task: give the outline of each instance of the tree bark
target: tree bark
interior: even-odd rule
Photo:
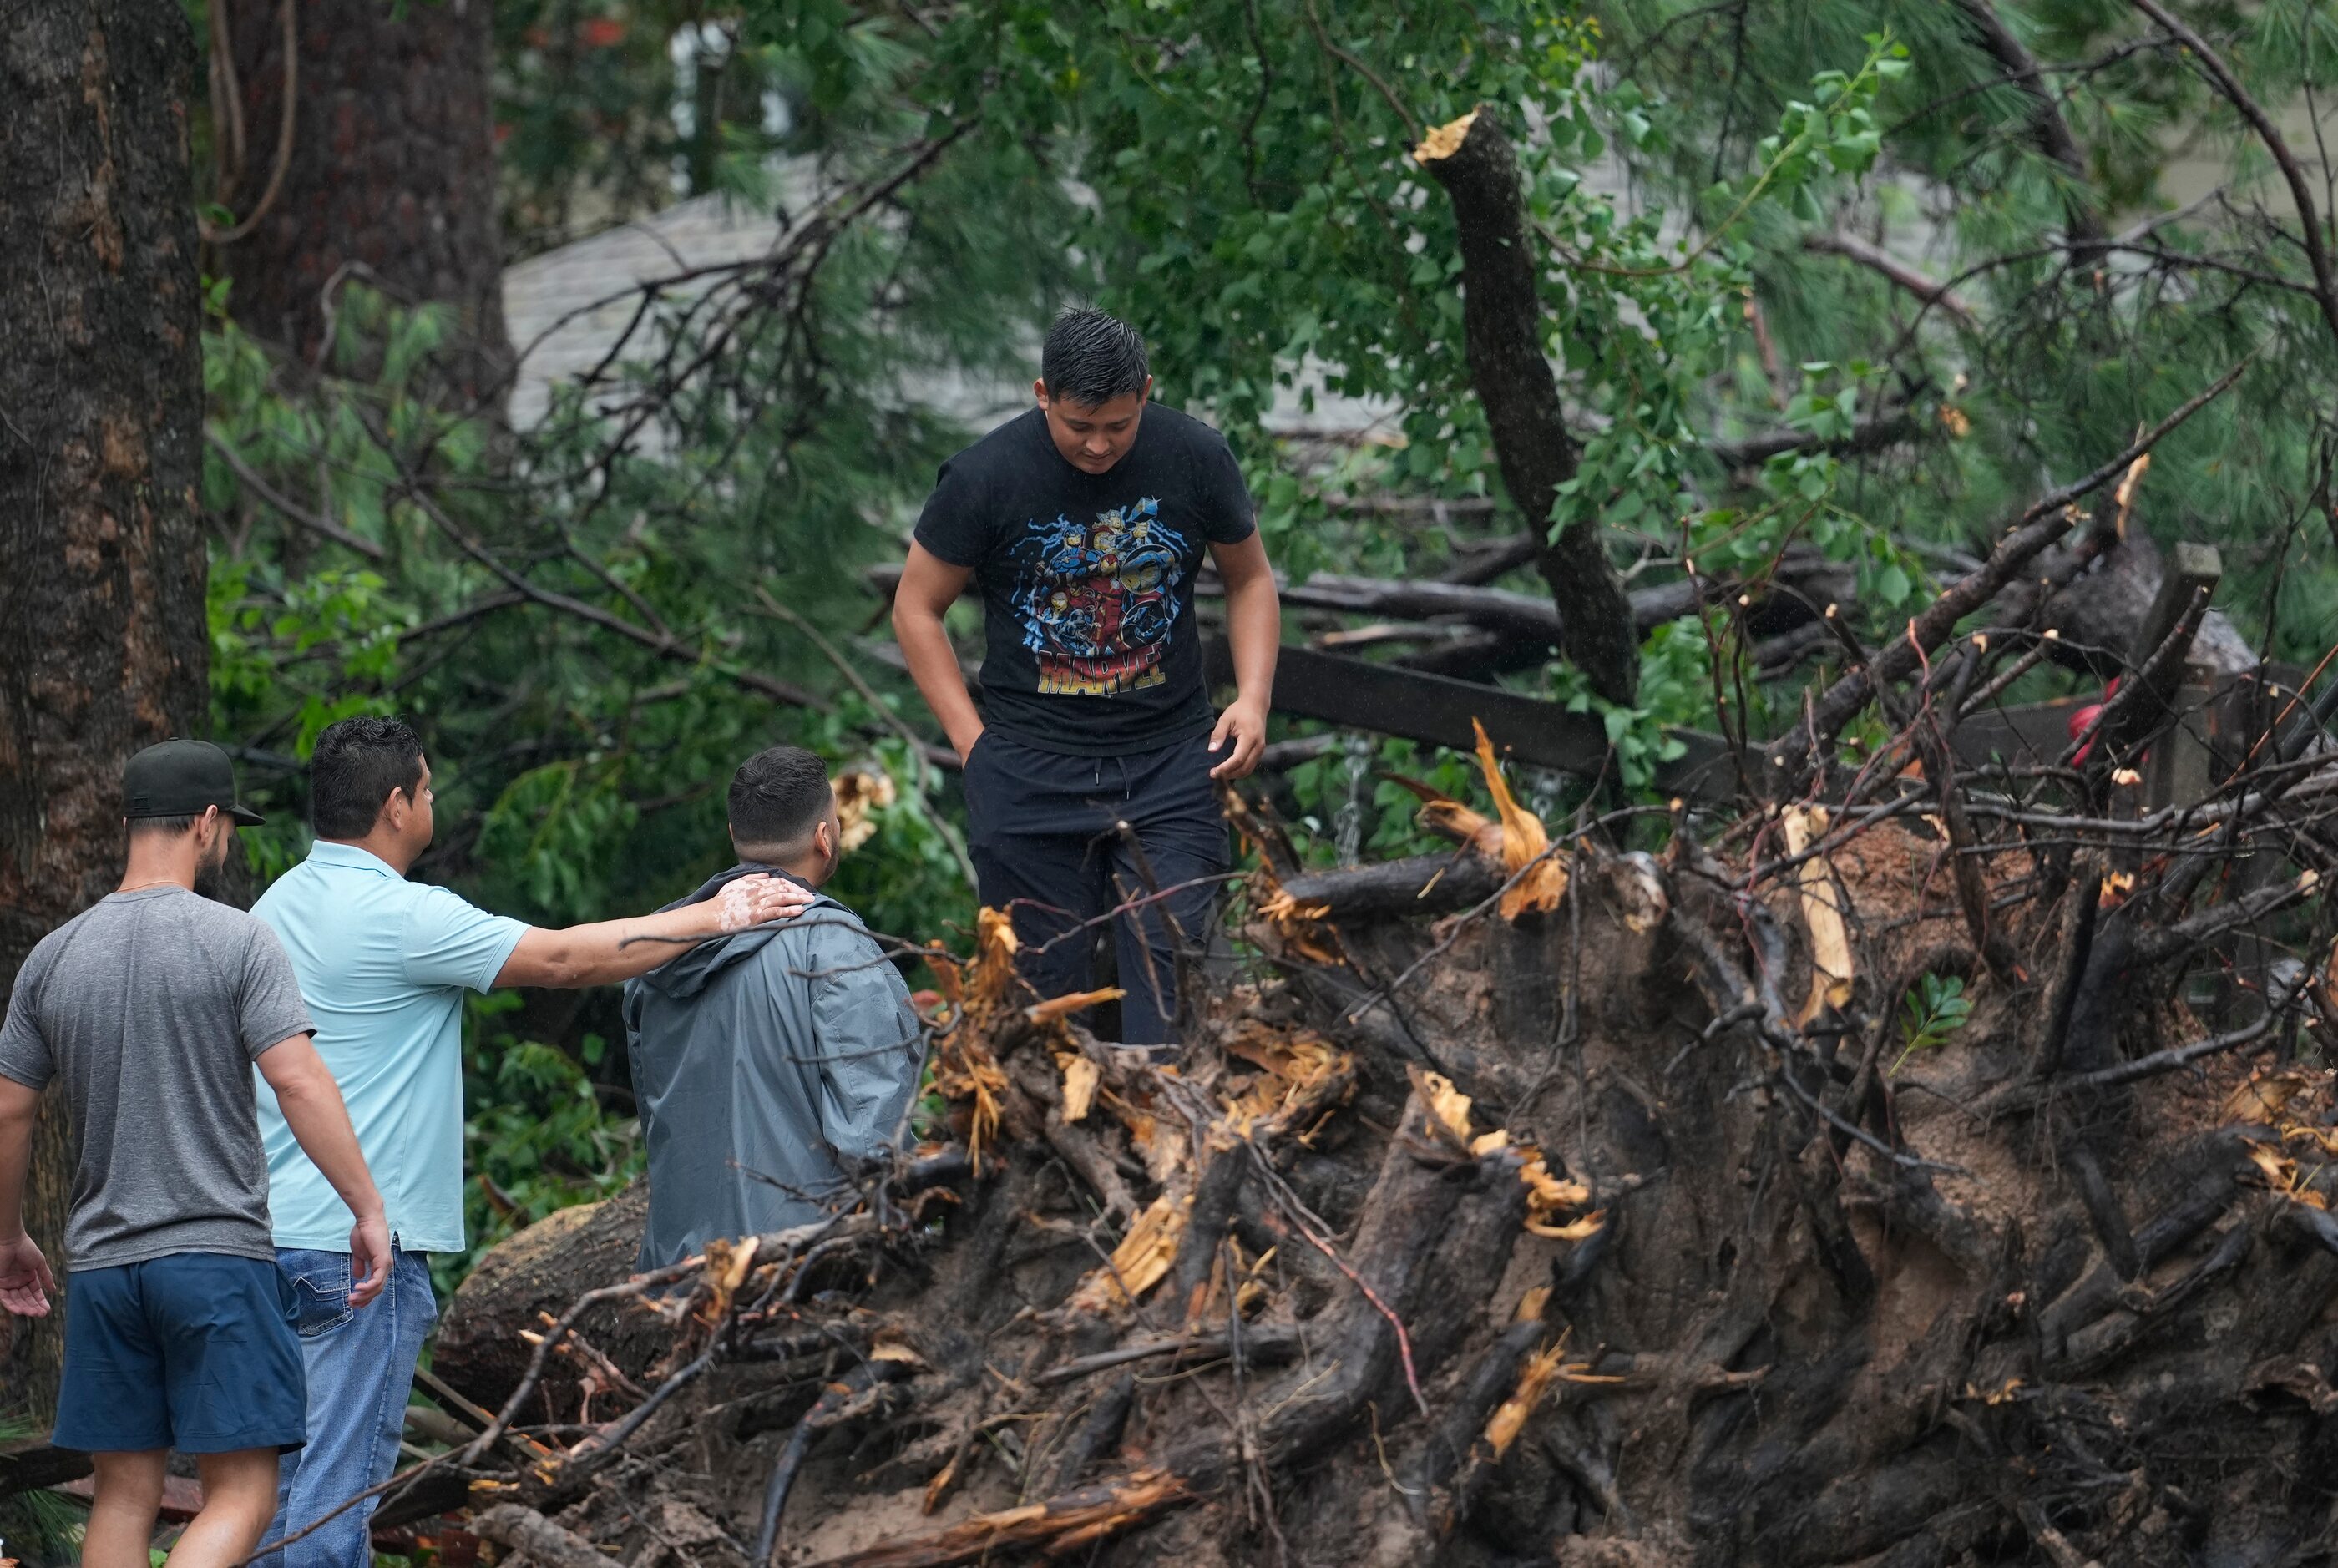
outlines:
[[[1563,422],[1557,382],[1547,359],[1535,263],[1536,247],[1527,227],[1517,157],[1508,138],[1488,111],[1476,113],[1449,152],[1427,143],[1417,156],[1446,190],[1453,204],[1463,264],[1465,338],[1472,382],[1485,409],[1505,486],[1529,526],[1547,536],[1558,487],[1576,474],[1580,450]],[[1561,618],[1563,649],[1603,697],[1627,704],[1636,693],[1638,643],[1629,601],[1594,520],[1584,519],[1547,538],[1536,560]]]
[[[193,50],[187,21],[176,0],[55,0],[20,10],[0,38],[0,72],[10,103],[0,172],[0,573],[9,608],[0,618],[0,980],[9,984],[39,937],[109,890],[120,867],[119,773],[126,756],[149,743],[203,729],[207,672],[204,544],[197,507],[201,430],[200,296],[186,126]],[[68,1131],[53,1098],[35,1134],[28,1224],[61,1272],[60,1232],[70,1174]],[[54,1404],[61,1348],[61,1316],[1,1334],[0,1388],[28,1393],[36,1414]]]
[[[1031,1017],[997,947],[957,975],[965,1011],[938,1045],[935,1079],[963,1136],[987,1094],[997,1120],[933,1201],[874,1178],[850,1214],[722,1252],[673,1280],[625,1282],[637,1198],[505,1241],[448,1307],[437,1368],[469,1396],[548,1437],[553,1450],[490,1455],[498,1540],[556,1521],[527,1551],[564,1562],[573,1538],[617,1563],[653,1565],[702,1514],[766,1523],[762,1560],[862,1567],[1017,1560],[1345,1568],[1490,1568],[1526,1562],[1842,1568],[1884,1563],[2254,1561],[2329,1531],[2330,1305],[2338,1299],[2338,1230],[2323,1209],[2338,1171],[2306,1134],[2334,1113],[2318,1074],[2266,1075],[2196,1029],[2135,940],[2093,944],[2072,1052],[2047,1064],[2035,1048],[2057,1011],[2039,991],[2073,937],[2017,840],[1981,843],[1993,934],[2024,970],[1993,976],[1945,884],[1936,833],[1878,818],[1822,850],[1846,935],[1845,993],[1814,1031],[1787,1012],[1821,962],[1796,868],[1675,840],[1663,857],[1577,854],[1564,904],[1551,914],[1446,916],[1416,899],[1422,862],[1289,877],[1282,891],[1334,906],[1338,940],[1300,945],[1254,925],[1275,980],[1215,996],[1174,1071]],[[1971,1017],[1920,1051],[1897,1021],[1919,976],[1965,976]],[[1096,1091],[1076,1129],[1103,1161],[1066,1161],[1051,1138],[1076,1069]],[[1098,1224],[1107,1166],[1152,1198],[1136,1225]],[[548,1318],[581,1329],[575,1350],[535,1348]]]
[[[338,288],[358,277],[404,303],[441,302],[455,308],[459,340],[443,360],[455,397],[500,404],[512,357],[503,314],[491,77],[493,56],[490,0],[441,0],[397,7],[383,0],[298,0],[293,43],[294,105],[289,143],[280,138],[287,74],[283,0],[234,0],[230,29],[235,91],[246,132],[246,154],[222,190],[242,237],[217,236],[221,270],[233,279],[231,311],[248,330],[308,360],[320,354]]]
[[[497,1405],[520,1380],[531,1353],[517,1331],[541,1329],[540,1312],[559,1310],[584,1290],[632,1273],[647,1215],[647,1187],[638,1183],[607,1200],[563,1210],[493,1249],[460,1286],[444,1319],[433,1360],[434,1368],[485,1404]],[[640,1365],[645,1350],[660,1342],[662,1324],[613,1308],[590,1315],[578,1330],[599,1349]],[[574,1368],[564,1366],[545,1379],[541,1401],[525,1413],[528,1420],[566,1420],[579,1406],[578,1380]]]

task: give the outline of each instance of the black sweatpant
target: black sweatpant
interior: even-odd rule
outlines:
[[[1158,1045],[1175,1040],[1177,936],[1197,956],[1208,949],[1222,887],[1214,878],[1229,867],[1228,832],[1208,773],[1215,760],[1205,735],[1126,757],[1085,757],[1040,750],[989,730],[977,741],[962,777],[970,823],[969,846],[983,905],[1011,910],[1024,975],[1043,999],[1091,988],[1091,923],[1126,902],[1151,900],[1114,920],[1125,1044]],[[1136,849],[1118,829],[1124,820],[1135,832]],[[1149,900],[1155,886],[1166,897]]]

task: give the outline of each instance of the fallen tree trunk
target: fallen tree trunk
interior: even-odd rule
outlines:
[[[542,1315],[557,1314],[585,1291],[630,1276],[637,1257],[647,1213],[647,1187],[638,1184],[610,1200],[564,1210],[490,1250],[466,1279],[443,1318],[434,1353],[433,1367],[480,1405],[495,1407],[517,1385],[533,1353],[527,1335],[539,1335],[548,1327]],[[663,1348],[670,1339],[663,1325],[612,1308],[592,1314],[579,1325],[582,1340],[637,1367]],[[580,1410],[585,1368],[570,1363],[555,1370],[529,1419],[568,1420]]]
[[[1296,904],[1334,922],[1382,921],[1394,917],[1442,915],[1474,905],[1494,895],[1504,879],[1498,864],[1468,851],[1416,857],[1349,869],[1293,876],[1282,887]]]
[[[1277,586],[1286,607],[1469,627],[1478,634],[1434,643],[1395,660],[1407,667],[1477,681],[1544,664],[1564,646],[1559,612],[1547,598],[1470,582],[1400,580],[1322,573]],[[1999,628],[2052,628],[2058,635],[2045,651],[2056,664],[2106,679],[2122,672],[2124,649],[2158,592],[2165,567],[2158,549],[2138,530],[2078,566],[2068,552],[2048,552],[2040,573],[2016,582],[1981,612],[1982,620]],[[1762,678],[1783,675],[1806,655],[1836,646],[1822,618],[1830,604],[1847,616],[1858,611],[1855,571],[1809,545],[1791,545],[1754,581],[1682,578],[1633,588],[1626,596],[1634,630],[1639,638],[1705,605],[1730,608],[1737,616]],[[2226,615],[2212,608],[2203,621],[2191,662],[2218,677],[2242,676],[2258,668],[2259,657]],[[888,602],[899,581],[899,565],[888,563],[864,574],[872,590]],[[1196,580],[1196,594],[1208,599],[1223,592],[1213,573],[1205,569]],[[1978,559],[1957,558],[1960,570],[1977,569]]]
[[[869,1565],[1056,1560],[1116,1564],[1862,1564],[2272,1561],[2337,1524],[2338,1230],[2319,1206],[2338,1186],[2338,1102],[2324,1071],[2257,1068],[2313,990],[2293,974],[2220,1035],[2171,1000],[2182,966],[2223,919],[2094,887],[2098,867],[1977,810],[1963,819],[1989,940],[2010,956],[1992,970],[1940,834],[1912,810],[1749,818],[1721,852],[1680,836],[1657,858],[1560,841],[1502,802],[1492,818],[1438,808],[1471,848],[1453,856],[1262,878],[1252,892],[1250,978],[1213,992],[1175,1069],[1094,1041],[1019,992],[995,916],[974,962],[949,971],[933,1068],[958,1154],[878,1179],[830,1222],[730,1244],[663,1275],[628,1279],[637,1197],[541,1227],[497,1249],[450,1305],[435,1367],[513,1430],[456,1456],[506,1475],[496,1529],[537,1561],[693,1559]],[[2261,789],[2224,808],[2235,845],[2287,841],[2283,805]],[[2068,818],[2107,857],[2139,833]]]

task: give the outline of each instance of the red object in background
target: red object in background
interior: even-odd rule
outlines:
[[[2073,741],[2078,740],[2097,722],[2108,699],[2117,692],[2120,678],[2113,676],[2106,685],[2103,700],[2082,706],[2074,711],[2068,721],[2068,732]],[[2088,735],[2073,757],[2073,766],[2083,766],[2093,748],[2094,739]]]
[[[575,33],[576,40],[585,47],[599,48],[612,47],[622,43],[627,34],[627,24],[621,18],[588,18],[580,23]],[[527,29],[524,35],[527,47],[541,50],[551,46],[552,34],[542,26]]]
[[[201,1510],[202,1495],[200,1483],[191,1478],[168,1474],[165,1477],[163,1495],[157,1514],[162,1522],[177,1524],[188,1523]],[[86,1476],[61,1484],[51,1489],[85,1503],[93,1501],[94,1490],[93,1477]]]
[[[444,1516],[423,1524],[373,1528],[370,1544],[375,1552],[411,1557],[418,1547],[427,1546],[436,1551],[439,1568],[476,1568],[482,1553],[480,1538],[448,1523]],[[165,1524],[183,1524],[192,1520],[202,1506],[202,1491],[196,1479],[168,1475],[158,1517]],[[86,1476],[57,1485],[52,1490],[87,1504],[93,1497],[93,1479]]]
[[[437,1568],[475,1568],[481,1557],[481,1539],[467,1531],[447,1524],[443,1518],[435,1522],[435,1530],[411,1537],[406,1550],[397,1554],[412,1555],[417,1549],[435,1552]],[[384,1547],[382,1533],[376,1531],[373,1543],[376,1552],[397,1552],[395,1548]]]

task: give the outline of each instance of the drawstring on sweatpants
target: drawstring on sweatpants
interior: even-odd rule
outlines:
[[[1133,799],[1134,789],[1125,756],[1111,759],[1116,763],[1120,777],[1120,792],[1124,801]],[[1103,788],[1103,764],[1105,759],[1100,757],[1094,759],[1093,787],[1100,791]]]

